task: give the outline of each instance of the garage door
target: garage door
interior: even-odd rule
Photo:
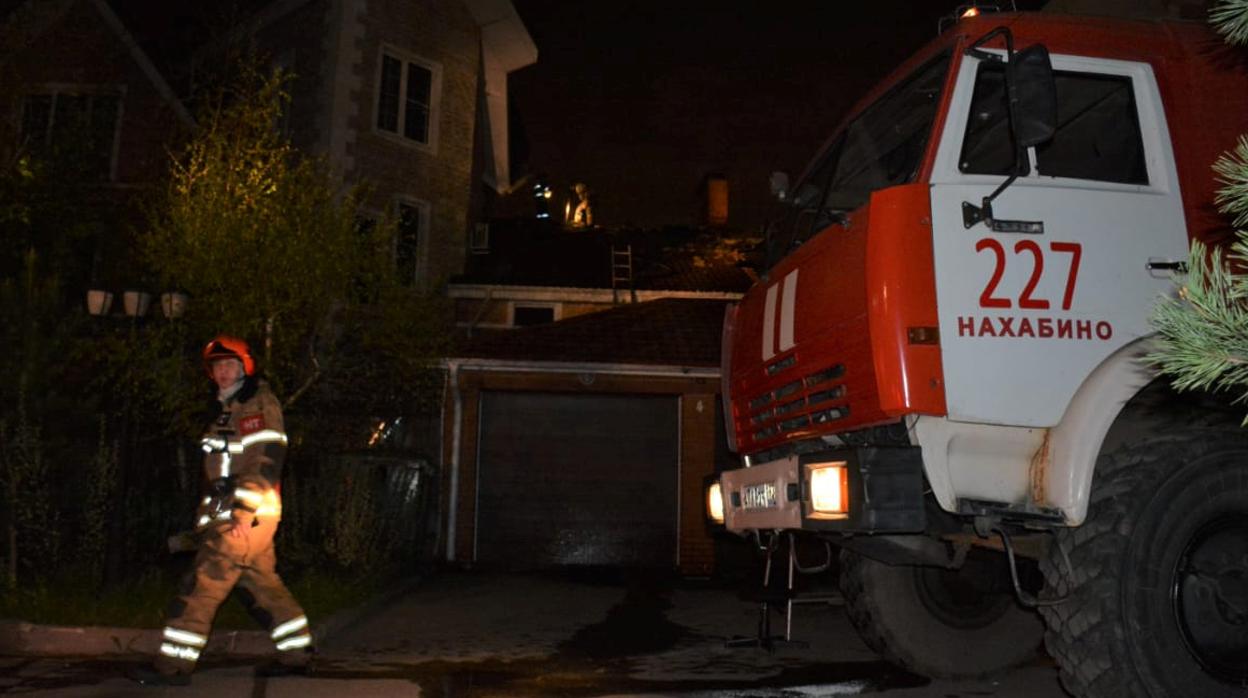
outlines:
[[[526,569],[565,565],[615,565],[669,567],[675,566],[678,474],[678,398],[668,396],[603,395],[487,392],[481,394],[477,531],[477,562],[510,569]]]

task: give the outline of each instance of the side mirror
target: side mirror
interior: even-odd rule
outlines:
[[[1009,113],[1010,128],[1016,146],[1014,170],[992,193],[982,199],[980,207],[968,201],[962,201],[963,224],[968,229],[983,221],[993,232],[1010,233],[1044,234],[1044,221],[1005,220],[994,217],[992,202],[1022,174],[1026,173],[1026,149],[1042,144],[1054,136],[1057,124],[1056,86],[1048,50],[1044,45],[1036,44],[1018,52],[1014,52],[1012,34],[1007,27],[1002,26],[990,31],[973,43],[967,52],[983,60],[1001,60],[993,54],[989,54],[979,48],[998,35],[1004,38],[1008,60],[1005,67],[1005,79]]]
[[[773,171],[769,177],[769,183],[771,195],[776,199],[782,201],[786,199],[789,187],[789,178],[787,173],[782,171]]]
[[[1056,130],[1057,114],[1056,88],[1049,54],[1045,45],[1035,44],[1014,54],[1006,67],[1008,74],[1007,85],[1011,125],[1019,148],[1029,148],[1046,142],[1052,138]]]

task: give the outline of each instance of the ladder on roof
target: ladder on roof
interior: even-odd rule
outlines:
[[[628,301],[636,302],[636,295],[633,286],[633,270],[631,244],[625,244],[619,245],[613,244],[611,248],[611,272],[613,300],[616,304],[620,303],[620,291],[625,289],[629,291]]]

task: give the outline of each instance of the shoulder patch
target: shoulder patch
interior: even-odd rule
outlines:
[[[239,422],[241,435],[245,436],[263,430],[266,426],[265,419],[263,414],[256,414],[243,417]]]

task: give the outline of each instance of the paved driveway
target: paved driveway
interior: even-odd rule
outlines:
[[[754,646],[728,647],[724,641],[751,637],[757,628],[758,608],[728,587],[684,582],[673,584],[644,575],[581,573],[531,575],[446,572],[432,577],[410,592],[322,642],[322,662],[315,678],[253,679],[248,662],[207,659],[191,688],[144,692],[121,678],[124,662],[95,660],[0,659],[0,693],[64,696],[174,695],[183,696],[296,696],[306,698],[335,695],[477,697],[566,696],[580,698],[639,696],[721,696],[733,698],[783,698],[853,695],[1062,698],[1053,667],[1044,656],[1010,674],[993,680],[957,682],[931,681],[899,671],[882,662],[858,640],[835,598],[798,607],[791,635],[802,644],[781,644],[770,651]],[[772,614],[775,632],[783,633],[783,616]]]

